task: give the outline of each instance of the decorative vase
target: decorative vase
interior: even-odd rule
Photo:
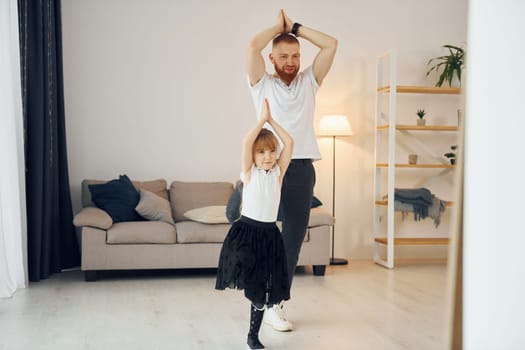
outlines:
[[[420,119],[417,119],[417,125],[420,126],[425,126],[426,120],[422,118],[418,118]]]
[[[408,163],[412,165],[417,164],[417,160],[418,156],[417,154],[409,154],[408,157]]]

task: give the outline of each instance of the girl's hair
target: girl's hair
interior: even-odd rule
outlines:
[[[259,133],[255,140],[253,144],[252,151],[254,155],[259,151],[269,149],[273,151],[277,151],[279,145],[278,141],[276,137],[270,130],[263,128]]]

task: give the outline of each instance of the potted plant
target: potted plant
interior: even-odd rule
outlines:
[[[423,109],[418,109],[416,113],[417,117],[418,115],[417,124],[419,126],[423,126],[425,125],[425,121],[424,117],[426,114],[425,110]]]
[[[452,86],[452,82],[455,76],[461,86],[461,81],[462,71],[464,64],[464,52],[463,48],[451,45],[443,45],[442,47],[449,49],[449,55],[441,56],[433,58],[428,61],[427,65],[430,65],[434,61],[438,62],[427,71],[426,76],[428,76],[434,69],[438,74],[441,68],[443,68],[443,70],[440,74],[438,81],[436,84],[437,87],[441,87],[444,82],[448,82],[449,86]]]
[[[448,152],[443,155],[448,158],[451,164],[454,165],[456,160],[456,151],[458,146],[457,145],[453,145],[449,148],[453,151],[452,152]]]

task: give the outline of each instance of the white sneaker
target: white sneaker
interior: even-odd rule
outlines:
[[[283,303],[280,304],[277,304],[272,307],[267,309],[264,314],[264,318],[263,321],[274,329],[283,332],[290,331],[294,328],[291,322],[287,320],[286,314],[283,308]]]

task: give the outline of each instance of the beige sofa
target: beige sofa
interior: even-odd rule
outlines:
[[[97,279],[97,271],[104,270],[167,269],[184,268],[216,268],[222,244],[231,224],[208,224],[189,220],[183,215],[189,210],[208,206],[225,205],[233,190],[233,184],[226,182],[185,182],[173,181],[168,189],[166,180],[143,181],[132,181],[135,188],[149,191],[168,200],[174,221],[174,225],[159,221],[138,221],[113,223],[111,217],[103,210],[96,207],[92,202],[88,185],[106,182],[99,180],[83,180],[82,185],[82,210],[74,216],[74,224],[78,228],[81,247],[81,268],[85,273],[86,281],[93,281]],[[298,262],[299,266],[312,265],[314,275],[324,275],[326,266],[329,262],[330,228],[335,220],[321,207],[312,209],[308,229]]]

